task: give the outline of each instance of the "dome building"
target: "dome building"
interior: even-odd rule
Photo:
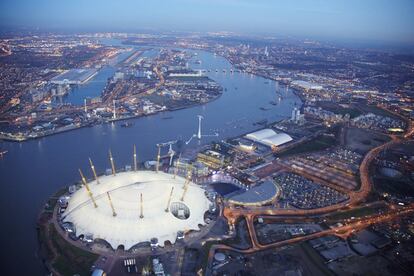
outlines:
[[[126,250],[141,242],[147,242],[155,238],[162,247],[167,240],[174,244],[178,233],[184,233],[190,230],[199,230],[199,225],[205,225],[204,215],[209,209],[211,203],[205,195],[205,191],[200,187],[187,179],[162,172],[148,171],[128,171],[99,177],[99,184],[96,179],[88,183],[84,179],[84,185],[70,196],[66,209],[62,215],[62,222],[73,223],[77,236],[84,235],[89,235],[96,239],[106,240],[114,249],[122,245]]]

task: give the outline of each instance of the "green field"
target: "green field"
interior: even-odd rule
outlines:
[[[326,217],[327,220],[331,220],[335,221],[338,220],[351,219],[349,218],[354,217],[356,218],[378,214],[379,211],[387,209],[385,203],[381,203],[383,202],[377,204],[365,207],[360,207],[349,210],[335,212],[327,216]]]
[[[308,152],[319,151],[326,149],[336,144],[337,142],[335,137],[334,137],[322,135],[317,137],[310,141],[308,141],[297,146],[289,149],[283,152],[277,154],[277,157],[284,157],[290,155],[299,154]]]
[[[362,114],[362,111],[357,108],[353,106],[346,107],[339,105],[335,103],[327,102],[322,102],[317,105],[321,106],[324,109],[335,113],[337,114],[346,115],[344,114],[349,114],[351,118],[354,118]]]
[[[372,113],[381,116],[390,117],[396,119],[400,119],[397,116],[383,109],[379,108],[375,106],[369,105],[358,105],[358,108],[364,112],[367,113]]]
[[[307,242],[304,242],[300,244],[300,248],[301,248],[308,259],[315,267],[318,271],[318,275],[324,275],[331,276],[335,275],[332,271],[331,272],[325,263],[325,260],[321,257],[317,251],[310,246]]]
[[[62,238],[55,228],[54,224],[48,224],[48,238],[52,244],[55,251],[58,254],[51,264],[57,271],[63,275],[72,275],[77,274],[86,276],[91,274],[91,267],[99,256],[95,254],[86,251],[72,245]],[[49,247],[48,251],[52,251]]]

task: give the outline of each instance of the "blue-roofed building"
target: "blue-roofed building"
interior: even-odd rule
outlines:
[[[233,193],[227,198],[228,202],[234,204],[238,205],[251,206],[259,206],[271,203],[273,201],[279,196],[280,192],[280,188],[271,180],[266,181],[257,185],[246,191],[241,193],[233,194]]]

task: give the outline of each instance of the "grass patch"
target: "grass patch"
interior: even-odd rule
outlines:
[[[212,246],[220,243],[220,241],[207,241],[203,246],[202,248],[201,255],[202,256],[201,267],[205,272],[207,269],[208,262],[209,252]]]
[[[327,102],[322,102],[318,104],[324,109],[335,113],[337,114],[346,115],[344,114],[349,114],[351,118],[354,118],[362,114],[362,111],[355,107],[350,106],[340,105],[335,103]]]
[[[56,192],[52,197],[49,198],[47,202],[47,206],[45,206],[44,210],[47,212],[53,212],[54,209],[57,203],[58,198],[63,195],[67,192],[67,188],[65,187]]]
[[[63,275],[72,275],[76,274],[83,275],[90,275],[90,271],[91,267],[96,260],[99,256],[76,247],[64,240],[60,235],[55,228],[54,224],[49,224],[48,227],[49,233],[49,237],[58,255],[55,260],[52,264],[53,267]]]
[[[389,117],[396,119],[400,119],[395,115],[381,108],[376,107],[378,106],[368,105],[358,105],[359,110],[360,109],[366,113],[372,113],[376,115],[382,116]]]
[[[288,149],[285,151],[277,154],[277,157],[284,157],[290,155],[305,153],[309,152],[320,151],[328,148],[336,144],[337,142],[336,138],[331,136],[322,135],[317,137],[310,141],[305,142],[295,147]]]
[[[377,190],[381,192],[385,192],[400,197],[409,196],[413,197],[414,195],[414,187],[413,183],[408,180],[408,176],[400,179],[394,179],[386,177],[385,177],[378,176],[374,178],[374,185]]]
[[[38,227],[37,232],[40,245],[40,249],[41,251],[48,260],[49,260],[53,259],[54,255],[50,247],[48,246],[47,245],[47,234],[46,236],[47,229],[47,225],[45,224],[39,224]]]
[[[304,242],[300,244],[300,246],[304,253],[308,258],[315,266],[319,271],[320,273],[317,275],[323,275],[334,276],[334,273],[331,271],[329,269],[326,265],[324,260],[310,245],[306,242]]]
[[[247,221],[243,218],[237,222],[235,230],[236,230],[236,234],[234,238],[228,239],[224,241],[223,240],[223,244],[239,249],[247,249],[251,247],[251,243],[250,236],[248,230]]]
[[[327,216],[326,217],[327,220],[331,220],[335,221],[338,220],[351,219],[349,218],[354,217],[356,218],[378,214],[379,211],[384,210],[386,209],[386,205],[383,203],[377,203],[379,204],[371,205],[371,206],[355,208],[350,210],[342,211],[338,211]]]

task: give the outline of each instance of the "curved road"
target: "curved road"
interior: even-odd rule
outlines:
[[[272,209],[268,207],[261,207],[245,209],[246,208],[236,208],[228,204],[224,208],[223,214],[227,219],[232,228],[236,221],[241,217],[245,217],[249,234],[251,239],[252,247],[243,251],[229,246],[220,244],[212,246],[209,252],[209,259],[208,264],[210,264],[214,254],[217,249],[221,249],[230,250],[242,253],[252,253],[261,250],[285,245],[308,240],[328,235],[337,235],[343,237],[347,236],[354,231],[363,229],[373,224],[388,221],[396,217],[409,214],[414,212],[414,203],[408,207],[391,212],[385,215],[376,215],[368,219],[356,221],[346,225],[325,230],[305,236],[297,237],[291,239],[263,245],[259,243],[254,226],[254,220],[256,216],[264,215],[281,216],[306,216],[322,214],[339,210],[345,207],[355,207],[367,197],[373,187],[373,182],[369,172],[372,163],[375,159],[382,151],[394,146],[405,143],[407,138],[411,137],[414,133],[414,124],[409,120],[407,132],[402,136],[389,135],[392,139],[388,142],[372,149],[364,156],[359,169],[361,180],[361,184],[359,190],[350,192],[349,194],[350,200],[326,207],[308,210],[280,209]],[[206,271],[209,272],[209,266]]]

